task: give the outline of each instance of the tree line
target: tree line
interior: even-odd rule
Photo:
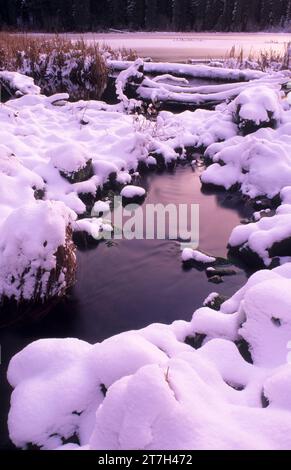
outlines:
[[[110,29],[147,30],[206,31],[240,31],[263,30],[275,28],[288,28],[291,24],[291,0],[0,0],[0,28],[55,31],[93,31]]]

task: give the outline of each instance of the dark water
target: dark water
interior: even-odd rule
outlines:
[[[0,340],[2,352],[1,379],[0,432],[1,448],[9,448],[9,442],[6,425],[9,406],[10,390],[6,380],[7,365],[12,356],[34,340],[52,337],[76,337],[94,343],[130,329],[138,329],[155,322],[170,323],[177,319],[190,320],[195,309],[201,306],[205,298],[214,291],[230,296],[245,283],[247,275],[241,270],[238,275],[226,278],[224,283],[218,286],[208,282],[205,272],[201,272],[194,269],[187,271],[182,268],[180,245],[174,241],[119,241],[110,246],[103,242],[94,249],[78,252],[78,274],[77,284],[69,300],[60,305],[48,316],[38,324],[14,327],[0,330]],[[161,174],[153,173],[143,177],[141,182],[148,190],[147,203],[191,203],[200,204],[200,248],[217,256],[226,256],[227,252],[226,246],[232,228],[240,223],[241,219],[250,215],[248,210],[240,204],[236,195],[220,191],[213,193],[202,192],[199,178],[200,168],[195,171],[189,165]]]

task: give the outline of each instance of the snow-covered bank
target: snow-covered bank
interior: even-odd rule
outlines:
[[[60,448],[63,442],[75,442],[77,437],[82,448],[115,450],[130,449],[158,450],[165,449],[291,449],[291,405],[289,397],[291,390],[291,366],[287,362],[288,346],[291,336],[290,310],[291,306],[290,290],[291,264],[272,271],[262,271],[254,275],[243,288],[222,306],[220,312],[205,307],[195,312],[191,323],[179,321],[170,326],[156,324],[140,331],[125,333],[95,345],[72,339],[56,340],[42,340],[32,344],[14,357],[9,366],[8,377],[14,389],[9,417],[10,438],[19,448],[31,443],[46,449]],[[66,444],[63,448],[80,448],[75,444]]]

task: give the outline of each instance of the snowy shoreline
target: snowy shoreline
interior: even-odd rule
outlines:
[[[153,120],[140,113],[141,102],[127,95],[127,86],[132,74],[139,78],[139,60],[135,70],[124,70],[117,80],[117,92],[121,103],[113,105],[95,101],[69,103],[67,94],[45,97],[37,88],[25,87],[28,77],[9,76],[24,95],[0,106],[1,139],[0,154],[0,237],[1,294],[18,299],[29,299],[40,272],[43,281],[37,291],[42,299],[49,285],[49,274],[55,267],[57,249],[66,245],[68,231],[86,230],[90,235],[104,228],[104,221],[98,215],[109,208],[97,198],[98,191],[111,181],[118,183],[125,197],[145,194],[140,188],[129,186],[140,167],[151,167],[159,161],[166,165],[185,160],[189,149],[203,149],[210,164],[201,177],[202,184],[221,186],[228,190],[235,189],[258,204],[264,197],[270,204],[270,212],[258,215],[256,220],[236,228],[230,238],[230,244],[241,256],[245,250],[259,258],[262,267],[280,266],[272,271],[258,271],[234,297],[223,304],[218,312],[206,306],[194,313],[192,323],[177,321],[172,326],[152,325],[142,331],[125,333],[94,346],[74,339],[42,340],[30,345],[12,359],[8,373],[9,382],[14,387],[9,418],[10,437],[18,448],[32,443],[41,448],[79,448],[72,444],[61,446],[76,435],[83,449],[290,449],[290,405],[291,369],[287,361],[291,330],[290,311],[291,241],[291,109],[281,85],[291,78],[289,72],[276,72],[253,78],[233,99],[219,105],[213,110],[186,111],[179,114],[163,111]],[[56,294],[61,296],[72,280],[73,274],[66,280],[67,270],[58,273]],[[90,195],[94,202],[93,219],[83,195]],[[188,256],[201,260],[199,253],[188,252]],[[160,80],[161,87],[167,92],[167,82]],[[207,88],[200,87],[200,94],[207,94]],[[234,71],[219,71],[232,77]],[[216,259],[204,257],[203,261],[212,262]],[[202,66],[200,73],[206,75],[206,69]],[[67,253],[75,255],[69,246]],[[10,236],[16,225],[18,231]]]

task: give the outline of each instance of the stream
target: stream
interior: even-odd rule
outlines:
[[[248,273],[238,267],[238,275],[225,277],[223,284],[215,285],[209,282],[205,272],[195,269],[185,270],[182,265],[180,244],[176,240],[156,241],[137,240],[133,241],[122,240],[111,243],[103,242],[89,249],[78,250],[78,260],[77,283],[69,298],[59,304],[48,316],[38,323],[14,326],[0,330],[0,338],[2,362],[1,367],[0,448],[5,449],[11,448],[7,428],[7,416],[11,391],[6,379],[6,373],[10,358],[33,341],[44,338],[76,337],[94,344],[111,336],[129,330],[142,328],[152,323],[160,322],[169,324],[178,319],[191,320],[193,312],[202,305],[206,297],[212,292],[217,292],[229,297],[245,283]],[[188,164],[176,166],[175,170],[149,173],[141,178],[140,185],[147,189],[146,204],[200,204],[200,249],[216,256],[227,257],[227,243],[231,231],[241,220],[251,215],[251,209],[240,202],[238,194],[222,191],[202,191],[199,177],[204,168],[199,164],[195,169]]]

